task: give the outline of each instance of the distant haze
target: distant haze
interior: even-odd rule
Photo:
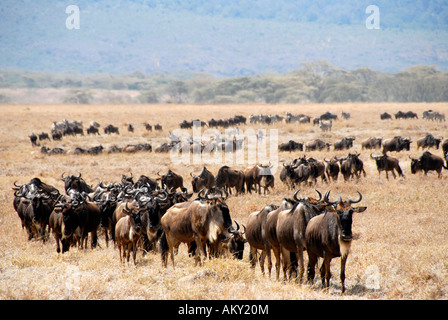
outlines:
[[[276,72],[283,73],[298,68],[302,62],[324,60],[344,69],[355,69],[361,66],[367,66],[374,70],[388,72],[397,72],[415,65],[436,65],[439,70],[448,70],[448,6],[442,1],[329,1],[289,1],[285,0],[269,1],[209,1],[205,0],[187,1],[104,1],[14,1],[0,2],[0,67],[49,72],[74,71],[81,73],[127,73],[139,70],[145,73],[202,72],[223,76],[239,76]],[[365,22],[369,15],[364,11],[371,3],[379,7],[380,29],[368,29]],[[76,5],[79,9],[79,29],[67,29],[67,5]]]

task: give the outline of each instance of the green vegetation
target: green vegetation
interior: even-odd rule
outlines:
[[[146,74],[140,71],[129,74],[117,75],[104,74],[84,75],[72,73],[49,73],[14,70],[0,70],[0,88],[56,88],[68,90],[60,103],[97,103],[94,93],[95,89],[114,90],[109,95],[107,102],[114,103],[130,102],[128,98],[123,97],[118,93],[132,91],[137,93],[134,103],[260,103],[264,104],[293,103],[371,102],[437,102],[448,101],[448,72],[440,71],[433,66],[415,66],[396,73],[377,72],[367,67],[360,67],[354,70],[346,70],[336,67],[325,61],[305,62],[299,68],[287,73],[268,73],[254,76],[232,77],[218,77],[202,73],[162,74]],[[0,102],[10,102],[7,93],[1,93]]]

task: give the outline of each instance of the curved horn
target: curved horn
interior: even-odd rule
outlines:
[[[203,200],[204,198],[205,200],[205,197],[200,195],[205,191],[206,188],[202,188],[199,192],[198,195],[199,199]]]
[[[64,171],[61,175],[61,179],[64,180],[68,177],[63,175],[66,173]]]
[[[236,231],[239,231],[240,227],[236,220],[234,220],[237,227]]]
[[[128,207],[128,203],[126,200],[125,205],[126,212],[127,210],[128,212],[132,210]]]
[[[78,172],[78,177],[76,178],[80,179],[82,174],[80,173],[82,172]]]
[[[298,202],[301,200],[297,199],[297,196],[301,189],[299,189],[294,193],[293,198],[293,199],[297,201]]]
[[[330,190],[325,193],[323,201],[331,205],[335,205],[335,204],[339,203],[339,200],[335,201],[330,201],[329,199],[329,195],[331,191]]]
[[[351,204],[359,203],[362,199],[362,195],[358,190],[357,192],[359,195],[359,199],[357,200],[353,200],[349,199],[348,202]]]
[[[316,188],[315,190],[318,194],[319,195],[319,199],[316,200],[319,202],[322,200],[322,195]]]

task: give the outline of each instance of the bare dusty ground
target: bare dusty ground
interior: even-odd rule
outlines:
[[[447,172],[443,170],[443,179],[438,179],[436,173],[411,175],[409,154],[415,158],[423,152],[416,148],[415,140],[429,133],[448,138],[447,122],[437,123],[421,119],[422,111],[429,109],[447,113],[448,104],[346,104],[317,105],[90,105],[82,106],[60,105],[0,105],[0,299],[239,299],[244,300],[269,299],[382,299],[386,300],[409,299],[448,299],[448,249]],[[334,121],[332,132],[322,133],[319,128],[310,124],[295,124],[255,125],[253,129],[278,129],[280,143],[293,139],[302,143],[317,137],[333,143],[348,134],[356,137],[353,151],[360,152],[367,174],[358,181],[323,183],[319,180],[316,186],[302,188],[302,196],[315,195],[314,188],[324,192],[331,189],[332,196],[355,197],[358,189],[364,196],[361,204],[368,207],[366,212],[354,215],[353,229],[355,236],[346,270],[346,295],[340,295],[339,258],[332,261],[332,282],[329,291],[322,291],[319,278],[311,285],[280,281],[262,275],[258,266],[254,271],[249,266],[247,244],[243,260],[213,259],[198,267],[188,256],[184,245],[180,247],[175,269],[162,267],[159,254],[137,255],[138,265],[120,265],[118,250],[105,244],[104,237],[100,236],[101,248],[82,250],[72,249],[66,254],[56,254],[53,236],[45,245],[39,241],[29,241],[13,208],[13,182],[25,183],[36,176],[63,191],[61,175],[80,173],[89,184],[95,185],[100,181],[107,183],[120,180],[123,174],[157,176],[157,172],[165,172],[170,168],[184,177],[186,187],[191,190],[190,172],[200,173],[203,164],[173,164],[169,154],[142,152],[132,154],[68,155],[50,156],[41,153],[40,148],[32,147],[28,137],[32,133],[49,132],[53,121],[72,120],[83,121],[85,129],[93,119],[104,127],[110,123],[120,127],[120,135],[64,137],[62,141],[45,142],[46,146],[73,150],[76,146],[87,147],[101,144],[106,147],[115,144],[123,146],[129,143],[150,143],[155,147],[167,140],[169,132],[177,129],[182,120],[227,118],[236,115],[302,113],[315,117],[325,112],[351,112],[351,119]],[[405,177],[386,180],[384,173],[379,176],[369,151],[361,151],[360,141],[372,136],[391,138],[397,135],[413,138],[411,150],[390,154],[398,158]],[[276,174],[275,190],[268,195],[255,194],[229,197],[227,201],[233,219],[245,224],[249,214],[271,203],[276,204],[293,194],[279,180],[280,168]],[[304,154],[320,159],[347,155],[348,151],[334,151],[279,153],[279,161],[289,161]],[[392,114],[399,110],[416,112],[420,119],[380,121],[379,115],[385,111]],[[159,123],[165,128],[162,132],[146,132],[142,122]],[[125,130],[128,123],[134,124],[135,133]],[[209,169],[215,174],[221,165],[209,165]],[[433,153],[441,156],[443,151],[431,149]],[[252,128],[247,124],[242,130]],[[245,164],[235,166],[243,169]]]

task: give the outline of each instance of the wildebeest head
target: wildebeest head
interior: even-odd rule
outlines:
[[[137,235],[141,233],[142,231],[143,226],[140,208],[139,206],[136,208],[129,208],[127,201],[126,203],[123,212],[131,218],[129,220],[132,228]]]
[[[63,172],[61,176],[61,177],[64,182],[65,189],[66,193],[69,193],[69,190],[75,190],[79,192],[84,192],[89,193],[93,192],[93,189],[89,186],[87,184],[81,177],[81,173],[79,172],[78,176],[73,175],[67,176],[65,176]]]
[[[340,236],[342,241],[351,241],[353,237],[352,232],[352,217],[353,213],[358,212],[358,213],[363,212],[368,208],[366,206],[352,207],[352,203],[353,204],[359,203],[362,199],[362,194],[358,191],[359,198],[356,200],[349,199],[343,202],[341,195],[339,193],[339,200],[332,202],[330,201],[328,202],[336,206],[335,208],[340,220],[341,234]]]

